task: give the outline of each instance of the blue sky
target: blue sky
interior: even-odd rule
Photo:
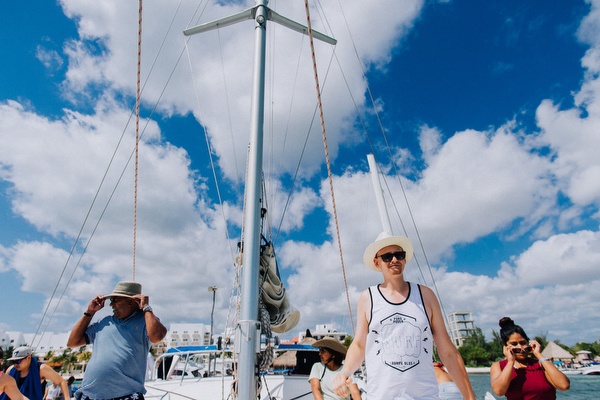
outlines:
[[[312,26],[339,39],[333,60],[331,46],[317,42],[316,47],[344,260],[353,313],[361,291],[381,278],[362,265],[362,252],[381,230],[365,155],[374,151],[399,211],[391,215],[395,232],[402,235],[401,218],[415,244],[418,240],[403,198],[408,200],[446,311],[471,311],[488,338],[502,316],[511,316],[532,335],[543,333],[568,344],[599,339],[597,297],[600,235],[598,228],[600,193],[598,74],[600,70],[598,1],[384,1],[377,9],[365,9],[358,0],[312,4]],[[133,167],[129,167],[93,237],[93,228],[132,150],[134,134],[130,111],[134,104],[137,31],[137,3],[95,5],[73,0],[40,3],[32,8],[15,1],[5,7],[0,26],[3,35],[0,90],[0,270],[3,285],[0,329],[35,332],[57,282],[59,298],[68,277],[58,282],[62,270],[69,278],[87,242],[92,238],[57,309],[52,302],[49,330],[68,331],[94,294],[109,292],[117,281],[132,278]],[[250,7],[253,2],[201,3],[202,15],[189,22],[198,5],[189,0],[144,4],[142,48],[142,81],[147,83],[142,96],[139,199],[136,274],[163,322],[209,322],[211,298],[205,287],[218,285],[216,323],[221,329],[227,324],[234,273],[231,249],[239,239],[248,119],[252,51],[251,22],[193,37],[185,50],[182,29]],[[308,43],[301,36],[270,24],[269,37],[265,172],[273,227],[277,228],[305,138],[310,131],[298,178],[275,246],[290,298],[303,315],[297,331],[327,322],[342,330],[351,331],[345,296],[318,120],[311,124],[316,99]],[[124,136],[73,257],[67,258],[122,132]],[[280,13],[305,24],[304,4],[269,4]],[[409,264],[407,278],[432,285],[419,244],[417,258],[426,278],[424,282],[415,261]],[[359,55],[391,150],[386,147],[354,49]],[[202,127],[207,129],[224,206],[220,206]],[[389,158],[390,151],[401,175],[403,194]],[[228,244],[223,214],[231,240]]]

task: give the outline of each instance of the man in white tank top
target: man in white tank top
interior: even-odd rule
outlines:
[[[365,290],[359,297],[357,323],[355,337],[348,351],[344,366],[334,379],[333,388],[336,394],[343,397],[347,395],[347,386],[352,383],[352,375],[365,359],[367,375],[367,397],[371,400],[407,400],[411,399],[432,400],[439,399],[437,381],[432,363],[433,341],[441,359],[465,400],[476,400],[461,356],[448,335],[439,303],[433,291],[427,287],[404,281],[403,271],[413,254],[413,248],[409,239],[384,232],[365,251],[363,259],[368,267],[383,274],[384,283]]]

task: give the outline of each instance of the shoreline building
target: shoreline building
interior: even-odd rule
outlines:
[[[448,330],[450,338],[457,348],[463,344],[465,340],[471,333],[475,331],[474,321],[472,312],[456,312],[447,314]]]
[[[344,339],[349,335],[345,332],[339,332],[330,324],[320,324],[316,326],[314,331],[310,331],[311,336],[316,340],[324,339],[322,338],[327,337],[331,337],[336,338],[339,342],[344,342]],[[298,335],[298,342],[301,342],[306,336],[306,332],[300,332]]]

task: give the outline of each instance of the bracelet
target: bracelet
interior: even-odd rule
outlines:
[[[352,375],[348,372],[346,371],[341,371],[338,373],[343,373],[348,375],[351,379],[353,379]]]
[[[548,361],[550,359],[546,358],[543,358],[539,360],[539,364],[541,365],[544,361]]]
[[[92,318],[93,316],[92,314],[85,312],[82,314],[87,317]]]

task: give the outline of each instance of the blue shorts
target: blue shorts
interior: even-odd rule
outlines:
[[[440,400],[463,400],[463,398],[455,383],[453,382],[445,382],[438,385],[439,391],[439,396]]]

